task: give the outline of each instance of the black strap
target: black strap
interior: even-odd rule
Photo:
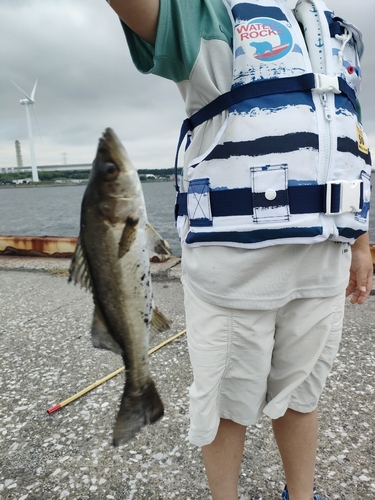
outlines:
[[[327,212],[326,201],[327,185],[297,185],[295,186],[289,186],[287,191],[277,191],[275,199],[269,201],[265,199],[265,195],[261,193],[252,193],[251,188],[241,188],[224,190],[210,191],[210,200],[212,217],[231,216],[253,215],[254,206],[267,207],[265,206],[289,205],[291,214],[318,213],[323,213]],[[340,184],[331,184],[331,206],[329,211],[334,214],[339,212],[340,208]],[[176,207],[176,216],[188,215],[187,204],[187,193],[178,193]],[[360,205],[363,206],[363,196],[361,195]]]

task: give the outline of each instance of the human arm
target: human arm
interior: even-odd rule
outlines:
[[[352,252],[352,258],[351,262],[349,283],[346,292],[346,297],[352,295],[350,302],[353,304],[363,304],[366,300],[372,289],[373,270],[373,266],[369,243],[369,237],[367,232],[357,239],[351,248]]]
[[[107,2],[128,27],[144,40],[153,45],[155,44],[159,12],[160,4],[160,0],[106,0]]]

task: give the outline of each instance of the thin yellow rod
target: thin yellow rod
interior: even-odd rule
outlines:
[[[51,414],[74,401],[78,399],[87,393],[111,379],[119,374],[125,370],[125,365],[112,373],[103,378],[96,381],[96,382],[56,405],[48,409],[46,413]],[[166,340],[160,344],[153,348],[148,351],[149,355],[155,352],[176,339],[186,333],[186,329]]]

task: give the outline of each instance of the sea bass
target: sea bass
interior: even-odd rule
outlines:
[[[91,333],[93,346],[114,351],[122,356],[126,371],[126,380],[119,412],[114,426],[113,439],[114,446],[132,439],[141,428],[160,419],[164,412],[163,405],[151,376],[148,364],[148,343],[150,331],[163,331],[170,327],[169,321],[155,308],[152,293],[149,252],[169,255],[169,246],[147,222],[146,208],[140,181],[137,173],[120,141],[111,129],[106,129],[100,141],[87,187],[84,194],[81,210],[80,234],[69,272],[69,280],[82,285],[92,292],[95,305]],[[149,248],[149,241],[154,247]]]

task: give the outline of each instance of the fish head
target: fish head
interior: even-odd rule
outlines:
[[[134,212],[138,205],[144,205],[142,191],[137,171],[131,162],[127,153],[124,147],[112,129],[107,128],[100,139],[95,159],[94,158],[89,180],[83,200],[89,200],[89,205],[94,206],[99,211],[100,215],[112,223],[122,222],[126,220],[129,214]]]

